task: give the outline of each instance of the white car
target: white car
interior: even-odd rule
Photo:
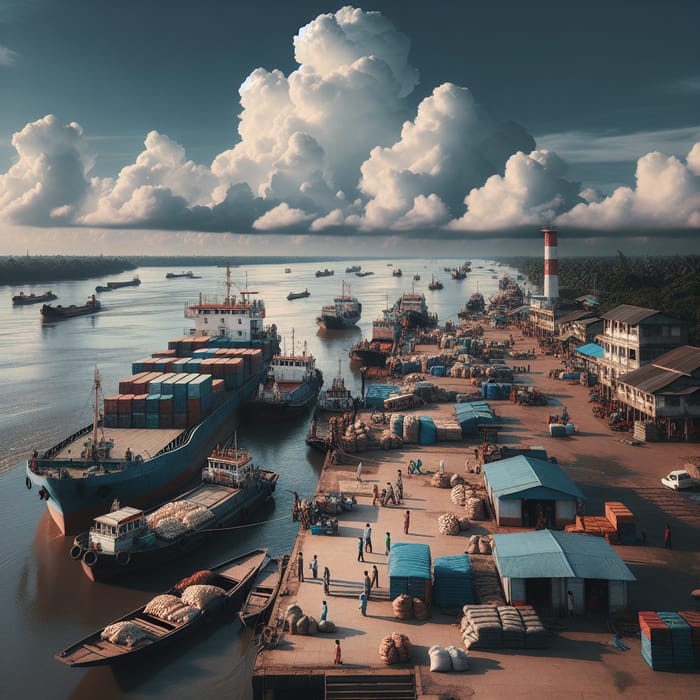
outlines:
[[[685,470],[674,470],[661,479],[661,483],[665,486],[671,489],[676,490],[695,487],[697,485],[697,481]]]

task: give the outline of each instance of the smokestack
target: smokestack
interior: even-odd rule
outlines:
[[[554,304],[558,301],[559,295],[558,261],[557,230],[549,227],[543,228],[544,238],[544,295],[549,303]]]

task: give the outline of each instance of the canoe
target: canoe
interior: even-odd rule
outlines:
[[[239,617],[244,626],[254,628],[258,622],[266,623],[269,618],[270,612],[279,591],[289,560],[289,555],[284,555],[283,557],[271,558],[259,571],[246,600],[239,612]]]
[[[224,620],[240,608],[255,580],[257,574],[267,557],[267,549],[257,549],[222,563],[208,570],[196,572],[176,584],[162,595],[54,655],[55,659],[69,666],[82,667],[112,664],[141,657],[186,636],[208,621]]]

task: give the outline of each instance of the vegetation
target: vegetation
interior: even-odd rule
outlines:
[[[135,269],[136,265],[126,258],[92,257],[37,256],[23,256],[19,257],[0,257],[0,285],[11,285],[91,278]]]
[[[573,298],[586,294],[595,294],[600,301],[602,313],[620,304],[628,304],[655,309],[674,318],[686,321],[689,325],[689,343],[700,346],[700,256],[644,257],[627,257],[619,253],[616,257],[568,258],[559,260],[560,294],[561,298]],[[499,258],[503,262],[520,270],[532,284],[541,290],[543,283],[543,260],[539,258]]]

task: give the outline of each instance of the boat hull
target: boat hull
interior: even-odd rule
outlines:
[[[361,316],[346,318],[340,318],[333,316],[329,316],[321,315],[317,320],[318,325],[328,330],[340,330],[355,327]]]
[[[259,413],[294,415],[300,415],[306,412],[316,403],[323,381],[323,374],[317,369],[312,380],[303,382],[293,391],[288,393],[283,392],[278,399],[254,396],[247,402],[247,406]]]
[[[233,416],[243,400],[250,397],[262,378],[267,375],[267,363],[263,363],[263,368],[234,392],[230,392],[224,402],[199,424],[186,433],[182,443],[141,462],[132,462],[128,468],[107,473],[88,474],[81,478],[61,478],[58,467],[37,473],[33,470],[31,460],[27,462],[26,474],[29,484],[48,495],[47,502],[49,513],[63,534],[77,534],[88,529],[94,518],[108,511],[115,498],[136,508],[148,508],[184,490],[198,476],[205,461],[214,446],[231,433]]]
[[[384,368],[386,364],[386,361],[390,353],[379,350],[354,348],[350,351],[349,355],[352,360],[359,361],[363,366]]]

